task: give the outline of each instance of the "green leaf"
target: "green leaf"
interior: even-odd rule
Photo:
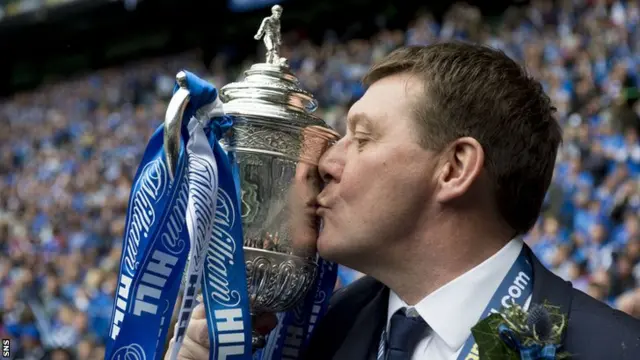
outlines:
[[[471,330],[479,351],[479,358],[482,360],[519,360],[519,354],[512,350],[503,342],[498,333],[498,326],[503,319],[499,314],[492,314],[475,325]]]

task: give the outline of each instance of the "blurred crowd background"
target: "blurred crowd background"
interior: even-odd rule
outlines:
[[[377,33],[347,40],[333,32],[327,32],[321,43],[309,41],[302,31],[286,31],[284,54],[304,86],[316,95],[321,105],[318,114],[339,131],[344,131],[346,111],[365,91],[359,81],[370,64],[400,45],[424,44],[455,39],[478,42],[498,48],[525,65],[543,83],[558,110],[558,118],[564,129],[564,145],[560,153],[553,183],[539,221],[525,239],[547,267],[588,294],[634,316],[640,316],[640,225],[639,221],[640,199],[640,110],[637,84],[640,67],[640,9],[636,1],[567,0],[563,1],[536,1],[526,7],[510,8],[501,17],[484,18],[478,9],[461,3],[451,7],[440,23],[427,11],[418,14],[402,28],[387,28],[381,18]],[[233,64],[222,51],[206,67],[198,50],[175,56],[149,59],[64,80],[0,100],[0,338],[12,338],[15,359],[40,359],[48,348],[66,348],[79,359],[102,359],[116,286],[126,207],[132,179],[149,136],[163,119],[176,71],[186,68],[221,86],[237,79],[256,58]],[[345,286],[360,275],[348,269],[341,269],[338,286]]]

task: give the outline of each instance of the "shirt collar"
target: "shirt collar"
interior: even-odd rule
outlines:
[[[523,241],[519,239],[513,239],[495,254],[477,266],[428,295],[415,305],[417,311],[437,336],[443,339],[447,346],[454,350],[460,349],[471,333],[471,328],[477,323],[490,300],[500,284],[519,255],[523,246]],[[387,332],[391,317],[398,309],[409,306],[394,292],[390,290],[387,319]]]

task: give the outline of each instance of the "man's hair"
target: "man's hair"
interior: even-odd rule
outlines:
[[[401,73],[408,73],[417,77],[424,83],[424,95],[416,97],[415,113],[421,134],[421,146],[431,150],[440,151],[453,141],[461,137],[472,137],[480,143],[485,153],[485,170],[492,182],[497,206],[502,218],[520,235],[526,233],[536,222],[547,190],[551,181],[558,148],[562,141],[562,131],[554,116],[556,110],[540,84],[519,65],[502,52],[485,46],[462,43],[441,43],[428,46],[416,46],[399,48],[373,66],[363,80],[366,86],[388,76]]]

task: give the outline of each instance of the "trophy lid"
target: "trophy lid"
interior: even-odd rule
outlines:
[[[322,120],[313,114],[318,105],[312,94],[301,88],[299,80],[291,71],[285,58],[280,57],[279,52],[281,43],[280,26],[280,15],[283,9],[279,6],[274,6],[271,16],[264,18],[258,31],[254,38],[258,40],[263,39],[267,50],[265,63],[254,64],[249,70],[244,72],[245,78],[241,81],[228,84],[220,89],[220,97],[224,104],[225,113],[254,119],[276,121],[291,125],[307,126],[312,125],[327,126]]]

